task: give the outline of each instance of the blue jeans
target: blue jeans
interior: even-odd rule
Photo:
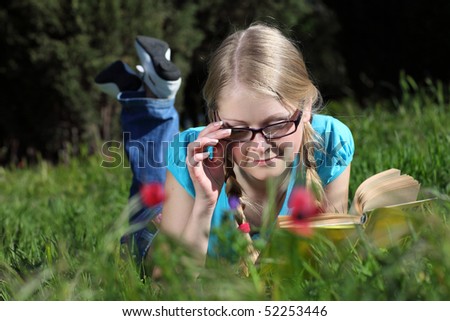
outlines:
[[[167,149],[175,134],[179,133],[179,117],[174,105],[174,99],[159,99],[147,98],[143,92],[123,92],[118,95],[118,100],[122,104],[121,121],[125,151],[129,161],[133,176],[130,191],[130,197],[138,193],[142,184],[153,182],[164,184],[166,175],[167,155]],[[129,222],[132,225],[146,226],[131,234],[122,237],[121,242],[128,244],[132,255],[137,263],[141,263],[157,231],[151,228],[150,221],[161,212],[161,204],[152,208],[142,208],[137,213],[130,217]]]

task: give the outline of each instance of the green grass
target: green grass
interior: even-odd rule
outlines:
[[[181,259],[182,248],[175,246],[158,250],[154,258],[166,273],[164,281],[154,282],[148,278],[142,281],[131,262],[122,258],[118,240],[125,226],[122,215],[127,199],[130,176],[128,168],[105,169],[100,167],[101,158],[95,156],[72,159],[67,165],[52,166],[45,162],[29,168],[0,168],[0,300],[279,300],[450,300],[450,232],[448,224],[450,182],[449,163],[450,134],[448,129],[450,110],[442,85],[432,85],[419,89],[411,79],[404,78],[404,96],[393,108],[379,104],[362,111],[353,102],[330,103],[324,112],[335,115],[349,126],[354,134],[356,151],[352,166],[350,196],[364,179],[382,170],[395,167],[421,181],[424,196],[433,195],[439,198],[432,207],[414,216],[411,233],[392,247],[382,248],[363,236],[356,245],[336,244],[320,237],[311,243],[312,253],[307,255],[301,250],[306,241],[285,231],[274,234],[260,267],[251,270],[249,278],[239,274],[237,264],[211,260],[196,281],[190,275],[196,270],[194,263]],[[161,238],[160,243],[171,242]]]

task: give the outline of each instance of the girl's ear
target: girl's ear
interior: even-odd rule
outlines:
[[[304,104],[302,111],[302,116],[301,121],[305,123],[310,122],[312,113],[312,99],[307,99],[305,103]]]

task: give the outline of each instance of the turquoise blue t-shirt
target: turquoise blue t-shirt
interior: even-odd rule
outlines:
[[[352,161],[354,152],[354,142],[351,132],[347,126],[340,121],[330,116],[324,115],[314,115],[312,121],[312,127],[322,139],[322,148],[315,151],[315,157],[318,174],[321,180],[324,187],[338,177]],[[168,164],[167,168],[190,196],[195,197],[195,190],[185,162],[186,161],[187,145],[196,139],[201,131],[205,127],[195,127],[182,132],[175,136],[168,150]],[[220,225],[222,221],[225,211],[229,210],[228,198],[225,192],[225,184],[221,191],[212,219],[211,231]],[[299,168],[297,159],[294,164],[287,191],[285,200],[279,215],[289,215],[288,200],[295,182],[296,174],[295,170]],[[208,255],[216,255],[215,250],[216,237],[211,232],[208,247]]]

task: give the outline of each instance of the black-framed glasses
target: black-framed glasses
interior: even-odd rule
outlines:
[[[261,133],[266,140],[271,140],[281,138],[293,134],[297,130],[302,114],[301,110],[297,110],[292,116],[289,120],[277,122],[261,128],[239,127],[224,127],[232,130],[231,135],[223,140],[227,141],[240,142],[245,142],[253,140],[257,133]],[[216,116],[219,121],[221,120],[217,111],[216,112]]]

